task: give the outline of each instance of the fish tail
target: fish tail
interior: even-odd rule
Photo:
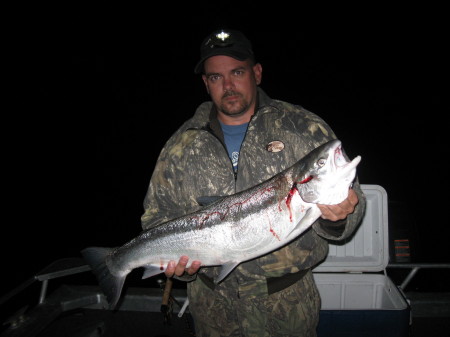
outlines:
[[[106,263],[106,257],[114,250],[113,248],[93,247],[89,247],[82,250],[81,253],[85,261],[91,268],[98,281],[101,288],[106,297],[109,304],[109,309],[114,309],[119,300],[122,289],[126,277],[118,277],[113,275],[110,271]]]

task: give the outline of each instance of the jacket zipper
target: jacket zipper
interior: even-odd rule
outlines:
[[[234,189],[236,192],[237,173],[237,171],[234,171],[232,161],[228,154],[228,151],[225,144],[212,132],[208,130],[204,129],[194,128],[190,128],[186,130],[193,130],[206,132],[209,134],[221,144],[224,151],[225,151],[225,155],[228,160],[229,161],[231,170],[233,174],[234,180]]]

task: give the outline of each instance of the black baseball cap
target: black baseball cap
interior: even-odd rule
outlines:
[[[249,58],[254,59],[254,55],[251,43],[240,31],[227,29],[221,29],[215,31],[207,36],[203,41],[200,47],[200,53],[201,57],[194,70],[197,75],[203,72],[203,64],[205,60],[212,56],[221,55],[229,56],[241,61],[243,61]]]

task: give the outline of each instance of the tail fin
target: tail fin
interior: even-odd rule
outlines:
[[[94,247],[88,247],[81,251],[84,259],[90,266],[99,283],[100,286],[108,301],[110,309],[114,309],[120,297],[123,285],[126,277],[116,277],[110,272],[106,263],[106,258],[113,250],[112,248]]]

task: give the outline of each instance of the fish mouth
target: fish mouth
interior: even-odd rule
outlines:
[[[328,148],[328,155],[326,163],[318,173],[317,179],[312,179],[310,184],[299,184],[299,194],[305,202],[327,205],[333,205],[338,204],[344,200],[348,195],[348,190],[352,183],[356,175],[356,167],[362,159],[359,155],[350,161],[344,151],[341,142],[337,140]]]
[[[348,195],[348,189],[351,187],[356,175],[356,167],[362,159],[359,155],[350,161],[344,151],[340,140],[335,140],[329,142],[324,152],[320,156],[314,166],[311,170],[312,174],[303,178],[303,180],[295,183],[300,196],[304,202],[327,205],[333,205],[338,204],[344,200]]]
[[[349,161],[346,158],[345,152],[344,151],[342,147],[342,142],[338,140],[334,146],[330,149],[330,153],[333,157],[333,159],[332,163],[335,169],[341,171],[348,172],[356,168],[356,166],[360,163],[361,159],[361,156],[356,156],[353,160]]]

